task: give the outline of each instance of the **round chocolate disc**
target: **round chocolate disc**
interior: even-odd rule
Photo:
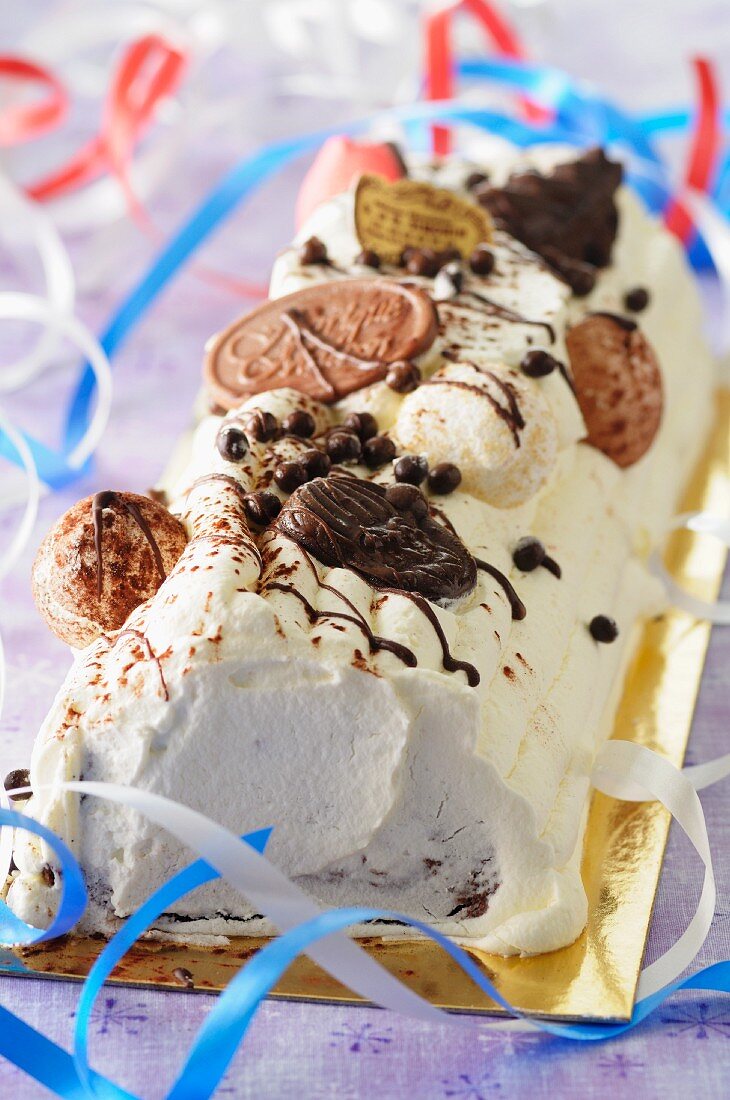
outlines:
[[[323,402],[332,402],[383,378],[390,363],[415,357],[430,347],[437,333],[437,314],[428,294],[418,289],[382,279],[354,279],[318,284],[264,304],[237,321],[214,339],[206,354],[203,374],[212,396],[227,409],[234,408],[251,395],[288,386]]]

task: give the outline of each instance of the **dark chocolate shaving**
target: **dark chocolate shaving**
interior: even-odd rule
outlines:
[[[559,165],[546,175],[533,170],[512,175],[503,187],[486,187],[479,190],[477,199],[490,213],[496,224],[542,257],[553,270],[578,293],[586,293],[592,270],[609,264],[618,225],[618,215],[614,195],[622,180],[622,166],[608,159],[602,149],[596,147],[574,161]]]
[[[421,595],[433,600],[453,600],[469,592],[476,584],[476,567],[473,559],[458,537],[428,515],[418,519],[410,511],[400,512],[385,499],[385,487],[358,478],[340,477],[336,479],[315,479],[294,492],[273,525],[327,566],[350,568],[375,586]]]

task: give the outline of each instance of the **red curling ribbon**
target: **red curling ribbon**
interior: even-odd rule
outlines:
[[[39,201],[45,201],[65,194],[111,170],[120,178],[124,177],[135,145],[151,122],[159,102],[176,91],[181,81],[186,62],[185,54],[158,35],[151,34],[132,43],[125,51],[111,82],[104,107],[100,132],[87,143],[62,167],[27,189],[29,196]],[[121,183],[130,197],[128,185]]]
[[[109,172],[116,178],[125,196],[131,217],[144,232],[158,242],[162,236],[135,194],[128,175],[135,147],[153,121],[156,110],[161,101],[175,94],[181,84],[187,64],[187,54],[158,34],[150,34],[130,43],[125,50],[114,73],[104,102],[99,133],[82,147],[70,160],[47,177],[26,189],[29,196],[38,201],[47,201],[69,193]],[[195,272],[199,277],[238,295],[256,298],[267,297],[266,287],[196,265]]]
[[[447,100],[453,98],[454,88],[452,26],[454,17],[461,11],[468,13],[483,27],[496,50],[500,55],[518,60],[527,60],[526,52],[517,34],[496,8],[485,0],[455,0],[426,16],[424,30],[426,55],[425,64],[425,93],[428,100]],[[433,153],[437,155],[446,155],[451,148],[450,130],[441,126],[432,126]],[[530,120],[540,122],[551,117],[550,112],[526,99],[521,100],[526,117]]]
[[[0,77],[15,82],[25,84],[36,84],[46,89],[46,96],[39,101],[25,104],[13,104],[0,111],[0,148],[23,143],[51,130],[60,124],[66,114],[68,106],[68,95],[61,81],[48,69],[17,55],[0,55]]]
[[[683,188],[705,192],[709,190],[716,169],[722,141],[721,99],[715,66],[706,58],[698,57],[692,59],[696,80],[698,101],[689,153],[683,179]],[[693,220],[679,199],[673,199],[667,207],[664,218],[666,228],[686,245],[694,230]]]

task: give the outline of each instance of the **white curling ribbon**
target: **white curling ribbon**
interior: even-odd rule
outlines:
[[[720,600],[712,602],[703,600],[688,593],[676,582],[664,565],[659,551],[655,550],[649,558],[648,566],[651,572],[661,580],[673,605],[691,614],[700,619],[704,619],[718,625],[730,625],[730,600]],[[701,511],[681,514],[674,518],[666,530],[666,534],[683,529],[715,537],[730,549],[730,520],[707,512]]]
[[[40,497],[40,484],[35,463],[29,448],[23,436],[16,430],[3,411],[0,408],[0,432],[4,433],[15,449],[20,459],[25,472],[25,507],[22,518],[9,546],[0,559],[0,580],[8,574],[18,560],[30,539],[37,516]],[[4,674],[4,669],[0,660],[0,677]],[[0,689],[0,714],[2,709],[2,693]],[[0,688],[5,686],[0,679]]]
[[[165,829],[211,865],[281,931],[286,931],[317,916],[322,911],[311,898],[287,878],[285,874],[229,830],[195,810],[150,792],[115,784],[91,782],[69,782],[54,785],[53,789],[100,797],[133,808]],[[403,1014],[429,1022],[443,1022],[447,1016],[414,993],[386,971],[342,931],[309,946],[306,953],[325,970],[366,999]]]
[[[112,376],[108,357],[95,337],[77,318],[56,313],[45,300],[29,294],[4,292],[0,294],[0,320],[24,320],[46,325],[74,343],[87,359],[95,375],[98,389],[95,409],[84,435],[66,459],[72,468],[80,468],[98,446],[106,426],[111,408],[112,388]]]
[[[46,294],[50,306],[60,315],[71,315],[74,309],[75,295],[74,272],[66,250],[51,219],[38,205],[28,200],[0,169],[0,233],[4,224],[14,231],[20,229],[34,246],[43,268]],[[18,361],[8,363],[0,362],[0,393],[17,389],[33,380],[48,364],[58,345],[58,331],[51,328],[44,328],[33,349]]]
[[[655,800],[661,803],[681,826],[703,862],[705,870],[702,892],[695,912],[685,930],[671,947],[642,971],[637,988],[637,999],[648,997],[671,983],[693,963],[709,932],[715,911],[716,887],[705,817],[697,792],[689,778],[663,757],[649,749],[629,741],[613,740],[606,743],[599,752],[592,774],[592,784],[604,793],[625,801]]]

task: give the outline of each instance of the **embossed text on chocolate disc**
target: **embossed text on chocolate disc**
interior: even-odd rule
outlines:
[[[437,316],[430,298],[418,289],[382,279],[353,279],[319,284],[266,303],[240,319],[214,339],[205,356],[204,375],[213,397],[228,410],[252,395],[267,390],[291,387],[321,401],[331,402],[383,378],[390,363],[417,356],[431,345],[437,332]]]

